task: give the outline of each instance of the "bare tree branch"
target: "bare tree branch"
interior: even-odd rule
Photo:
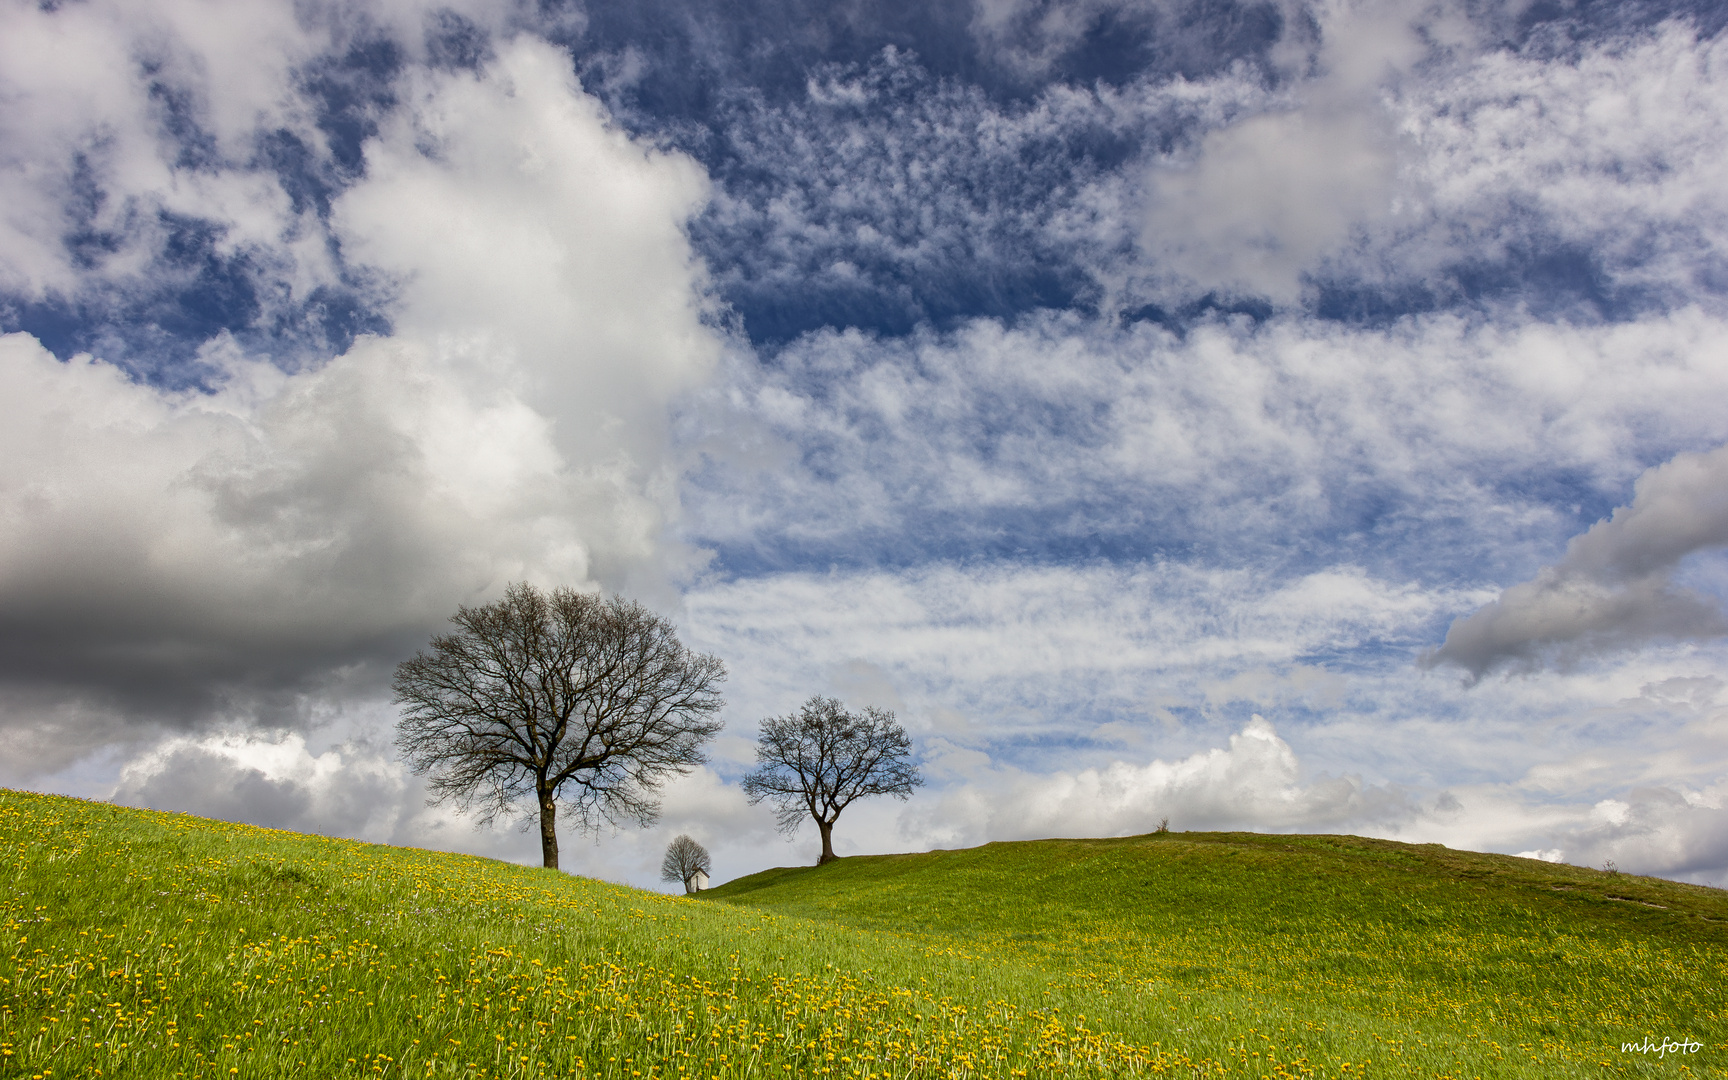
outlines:
[[[634,602],[559,589],[546,594],[525,583],[510,585],[503,599],[477,608],[461,607],[452,619],[458,631],[432,639],[431,648],[398,666],[393,685],[401,712],[396,743],[415,773],[429,774],[433,802],[451,801],[486,823],[513,812],[531,797],[538,813],[545,866],[557,867],[556,817],[560,798],[583,830],[630,821],[649,825],[658,813],[657,789],[668,776],[686,772],[703,761],[701,746],[723,726],[713,718],[723,705],[717,686],[725,679],[725,667],[715,656],[691,653],[679,642],[671,625]]]
[[[757,748],[758,767],[742,780],[751,805],[766,800],[773,804],[780,829],[791,836],[807,816],[816,821],[823,844],[819,865],[834,860],[831,830],[840,813],[857,798],[888,794],[903,800],[923,781],[917,766],[910,761],[911,740],[889,711],[867,706],[860,714],[849,713],[837,699],[814,696],[796,714],[763,720]]]

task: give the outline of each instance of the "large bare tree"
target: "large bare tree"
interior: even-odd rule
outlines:
[[[763,720],[757,748],[758,768],[744,777],[743,788],[752,805],[767,799],[774,805],[780,830],[794,834],[807,816],[816,822],[823,846],[818,865],[835,860],[831,831],[840,813],[857,798],[889,794],[904,800],[923,779],[911,759],[911,742],[904,728],[895,722],[894,713],[871,706],[852,714],[836,699],[815,696],[806,701],[796,714]]]
[[[531,800],[537,812],[545,867],[558,868],[557,816],[561,799],[584,830],[631,820],[647,826],[658,816],[658,786],[671,775],[686,772],[703,761],[701,746],[723,726],[714,717],[723,705],[718,686],[726,676],[720,659],[686,650],[669,623],[634,602],[557,588],[548,593],[525,583],[510,585],[503,599],[478,607],[461,607],[452,619],[457,631],[434,638],[430,649],[399,665],[394,678],[395,701],[403,708],[395,742],[415,772],[429,774],[433,803],[452,800],[487,823]]]

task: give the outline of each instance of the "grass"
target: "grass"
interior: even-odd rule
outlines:
[[[1389,1072],[1425,1075],[1546,1076],[1638,1070],[1724,1075],[1724,975],[1728,973],[1728,894],[1716,889],[1523,859],[1353,837],[1167,833],[1120,839],[998,843],[968,850],[853,858],[826,867],[771,870],[726,884],[707,899],[1015,958],[1095,995],[1087,1016],[1130,1041],[1170,1040],[1179,1028],[1195,1052],[1255,1075],[1268,1059]],[[1651,1061],[1621,1045],[1665,1038],[1705,1044]],[[1159,1024],[1159,1009],[1178,1023]]]
[[[1340,837],[1174,834],[1106,841],[1054,841],[861,859],[745,877],[692,901],[481,859],[298,835],[55,797],[0,791],[0,852],[11,877],[0,899],[8,952],[0,968],[0,1075],[50,1077],[784,1077],[1421,1076],[1724,1075],[1723,976],[1728,959],[1728,899],[1716,890],[1514,859]],[[1688,1053],[1622,1052],[1619,1044],[1650,1037],[1702,1043]]]

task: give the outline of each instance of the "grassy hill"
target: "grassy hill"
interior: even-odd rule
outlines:
[[[1728,965],[1728,903],[1718,891],[1505,858],[1344,838],[1177,834],[1108,841],[1053,841],[879,858],[753,875],[692,901],[481,859],[312,837],[60,798],[0,791],[0,851],[9,879],[0,897],[7,947],[0,965],[0,1076],[315,1077],[898,1078],[1191,1076],[1417,1076],[1724,1075],[1723,976]],[[1694,1053],[1622,1052],[1621,1042],[1698,1040]]]
[[[1724,1074],[1728,1045],[1724,989],[1728,958],[1728,893],[1698,886],[1522,859],[1353,837],[1166,832],[1123,839],[998,843],[967,850],[844,859],[826,867],[771,870],[727,883],[704,899],[867,930],[894,932],[1031,964],[1072,985],[1096,988],[1088,1019],[1141,1040],[1178,1030],[1210,1056],[1252,1071],[1255,1057],[1372,1064],[1376,1072],[1412,1066],[1423,1075],[1568,1075],[1662,1063],[1670,1073]],[[1620,1045],[1647,1039],[1704,1042],[1690,1052],[1626,1052]]]

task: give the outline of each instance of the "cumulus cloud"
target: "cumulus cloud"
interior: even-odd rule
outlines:
[[[1455,687],[1438,692],[1417,675],[1400,692],[1398,676],[1380,684],[1388,706],[1377,722],[1329,724],[1331,735],[1310,731],[1304,740],[1306,761],[1338,762],[1338,740],[1362,741],[1424,755],[1433,765],[1426,771],[1393,765],[1389,757],[1355,755],[1356,768],[1385,776],[1389,771],[1408,792],[1427,791],[1419,800],[1421,812],[1400,821],[1359,825],[1351,830],[1413,842],[1430,842],[1595,867],[1610,859],[1626,872],[1654,874],[1719,885],[1728,878],[1728,854],[1721,845],[1722,797],[1728,770],[1728,714],[1721,705],[1722,681],[1709,673],[1719,668],[1724,649],[1718,647],[1540,680],[1495,681],[1468,691]],[[1444,721],[1422,720],[1421,696],[1449,700]],[[1533,725],[1542,733],[1537,741],[1527,736]]]
[[[449,808],[427,806],[423,781],[409,774],[390,747],[384,709],[373,707],[319,732],[226,730],[166,739],[127,759],[106,797],[117,803],[378,843],[467,852],[537,864],[541,854],[531,815],[481,828]],[[663,790],[661,819],[654,829],[580,833],[565,827],[559,838],[566,868],[588,876],[627,881],[640,887],[657,888],[660,859],[671,837],[686,832],[711,850],[723,875],[736,876],[775,861],[796,861],[767,809],[748,806],[738,786],[726,783],[710,769],[699,769],[670,781]]]
[[[1495,682],[1470,690],[1421,672],[1412,662],[1441,612],[1467,594],[1388,583],[1356,571],[1325,570],[1293,581],[1274,573],[1220,572],[1169,562],[1143,567],[992,564],[801,574],[702,585],[688,595],[688,639],[736,656],[732,724],[716,747],[716,771],[734,777],[749,766],[751,719],[777,714],[815,691],[893,708],[914,734],[930,783],[905,808],[860,806],[837,839],[847,853],[885,852],[1039,836],[1120,834],[1147,831],[1168,815],[1175,827],[1354,833],[1508,853],[1543,851],[1586,866],[1614,857],[1625,870],[1708,879],[1726,869],[1707,842],[1712,800],[1728,770],[1719,680],[1703,675],[1721,662],[1723,647],[1530,681]],[[1617,824],[1595,809],[1606,800],[1639,809]],[[759,858],[798,861],[794,848],[761,848]]]
[[[110,798],[119,804],[169,810],[269,827],[382,842],[399,840],[406,783],[401,768],[375,748],[353,745],[312,753],[302,735],[288,733],[275,742],[238,733],[166,740],[126,765]]]
[[[1503,781],[1456,784],[1437,791],[1424,785],[1366,781],[1360,773],[1316,770],[1317,751],[1300,754],[1257,714],[1222,746],[1207,747],[1179,759],[1121,760],[1083,769],[1028,772],[972,761],[939,743],[930,754],[930,771],[950,782],[853,843],[861,851],[886,851],[898,844],[919,847],[966,846],[990,841],[1065,836],[1130,835],[1152,831],[1166,817],[1173,829],[1314,833],[1341,832],[1599,867],[1610,861],[1622,870],[1721,885],[1728,873],[1728,844],[1724,840],[1723,768],[1728,765],[1720,708],[1699,706],[1677,735],[1662,737],[1662,747],[1690,752],[1690,761],[1627,770],[1621,754],[1606,772],[1587,753],[1545,763]],[[1382,725],[1376,737],[1392,741],[1393,725]],[[1555,783],[1559,773],[1575,773],[1571,783]],[[1593,774],[1593,782],[1578,783],[1579,773]],[[1664,780],[1644,779],[1667,770]]]
[[[1304,273],[1348,238],[1351,229],[1389,214],[1396,163],[1385,124],[1355,113],[1326,114],[1305,110],[1257,116],[1206,136],[1191,167],[1157,174],[1145,242],[1160,267],[1197,282],[1202,289],[1214,287],[1266,297],[1286,305],[1301,297]]]
[[[928,745],[926,769],[940,781],[935,791],[890,816],[879,807],[861,816],[847,842],[850,850],[870,852],[1061,836],[1130,835],[1152,831],[1166,817],[1174,829],[1313,833],[1342,832],[1598,867],[1610,860],[1622,870],[1720,885],[1728,871],[1728,849],[1722,838],[1725,752],[1720,708],[1695,702],[1681,711],[1693,714],[1677,735],[1661,738],[1662,747],[1691,751],[1689,762],[1603,771],[1587,751],[1538,765],[1501,781],[1458,784],[1443,788],[1366,779],[1360,773],[1317,768],[1318,749],[1299,754],[1266,719],[1256,715],[1224,742],[1181,757],[1137,761],[1120,759],[1081,769],[1022,771],[970,757],[939,739]],[[1383,725],[1376,737],[1393,741],[1393,725]],[[1555,783],[1560,773],[1573,773],[1570,783]],[[1668,769],[1662,781],[1644,779]]]
[[[292,306],[358,272],[391,330],[330,354],[297,352],[288,337],[249,334],[281,311],[240,311],[242,326],[204,341],[189,370],[141,378],[122,347],[61,360],[26,333],[0,337],[0,643],[0,738],[9,782],[53,782],[94,753],[122,768],[112,796],[126,802],[377,840],[509,853],[510,841],[419,808],[421,789],[388,751],[388,722],[374,715],[389,668],[435,632],[458,603],[485,600],[511,579],[621,589],[667,604],[691,557],[666,531],[677,501],[665,420],[668,403],[707,379],[721,346],[683,226],[708,198],[706,176],[686,157],[632,141],[578,85],[565,50],[503,32],[507,9],[335,6],[169,4],[138,10],[98,3],[7,12],[1,70],[8,101],[0,286],[20,302],[78,304],[101,291],[143,296],[166,279],[240,267],[234,280]],[[167,259],[186,220],[214,239],[195,266]],[[450,54],[449,28],[470,33],[466,54]],[[284,146],[306,159],[286,170]]]
[[[637,486],[648,483],[666,441],[667,403],[701,383],[719,356],[720,340],[705,322],[703,271],[685,240],[684,223],[707,202],[707,178],[694,160],[639,144],[612,125],[598,101],[580,91],[566,51],[525,36],[500,47],[496,58],[480,73],[418,70],[405,79],[403,103],[366,147],[366,177],[337,200],[332,217],[346,252],[399,283],[395,336],[438,344],[481,381],[505,384],[549,416],[553,441],[571,461],[608,464],[631,471]]]
[[[489,597],[511,579],[630,588],[663,601],[686,562],[664,531],[674,504],[664,413],[672,400],[706,378],[720,345],[704,322],[700,275],[680,228],[705,197],[701,172],[683,157],[642,148],[615,130],[573,79],[567,53],[528,39],[502,43],[485,69],[423,71],[406,80],[403,105],[365,146],[366,172],[333,206],[335,234],[397,282],[396,331],[290,373],[221,337],[200,352],[211,390],[173,391],[132,379],[98,356],[59,361],[27,334],[0,339],[6,422],[0,426],[0,631],[9,734],[40,748],[39,728],[68,724],[49,769],[126,729],[184,728],[220,719],[299,722],[308,695],[347,695],[371,686],[460,603]]]
[[[1674,579],[1683,561],[1692,554],[1728,545],[1728,447],[1704,453],[1685,453],[1642,474],[1635,483],[1633,501],[1570,542],[1562,559],[1529,581],[1508,588],[1494,602],[1453,623],[1442,645],[1423,659],[1426,665],[1452,664],[1464,668],[1474,680],[1500,668],[1529,670],[1548,663],[1571,663],[1586,657],[1663,641],[1703,639],[1728,634],[1728,624],[1717,598],[1689,589]]]
[[[1154,760],[1144,764],[1117,761],[1101,768],[1038,774],[1013,773],[974,777],[972,783],[943,797],[935,806],[902,816],[901,829],[941,846],[968,846],[988,840],[1028,839],[1057,836],[1115,836],[1150,832],[1168,817],[1172,828],[1193,830],[1340,831],[1369,824],[1385,827],[1415,813],[1404,795],[1394,789],[1364,786],[1359,778],[1337,777],[1304,782],[1295,753],[1269,722],[1256,714],[1240,732],[1230,736],[1227,748],[1214,747],[1177,761]]]
[[[284,4],[273,0],[168,0],[146,6],[95,0],[72,5],[10,4],[0,16],[0,92],[8,102],[0,138],[0,290],[34,296],[80,293],[104,277],[147,288],[146,277],[163,271],[172,217],[203,221],[220,234],[219,247],[259,259],[260,286],[301,294],[335,277],[313,192],[292,189],[296,180],[338,189],[357,177],[341,158],[353,149],[342,140],[367,133],[390,111],[392,69],[400,63],[436,61],[443,30],[461,26],[481,42],[508,29],[516,8],[477,0]],[[308,158],[303,172],[284,175],[282,153]]]

